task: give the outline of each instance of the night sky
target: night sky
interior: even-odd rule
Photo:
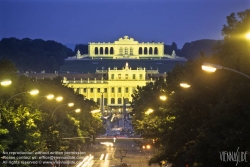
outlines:
[[[250,0],[0,0],[0,39],[4,38],[15,37],[20,39],[25,38],[49,40],[53,40],[65,44],[86,44],[89,42],[112,42],[126,35],[140,42],[163,42],[169,45],[173,42],[177,43],[178,48],[182,48],[184,43],[202,39],[222,39],[221,31],[226,21],[226,17],[232,13],[244,11],[250,7]]]

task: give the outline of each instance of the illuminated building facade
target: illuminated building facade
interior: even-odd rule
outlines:
[[[81,55],[80,51],[78,50],[77,54],[73,57],[67,58],[66,60],[91,58],[92,59],[186,59],[182,57],[178,57],[175,53],[175,51],[173,51],[171,55],[164,54],[164,43],[162,42],[141,42],[141,43],[127,36],[122,37],[124,38],[119,38],[117,41],[104,43],[106,42],[89,42],[88,47],[88,54],[84,55]]]
[[[133,69],[126,63],[125,67],[119,69],[115,67],[113,69],[109,68],[106,70],[98,70],[94,73],[86,73],[88,74],[80,73],[25,73],[26,76],[35,78],[39,79],[48,78],[54,78],[59,76],[63,78],[63,83],[68,85],[68,87],[72,87],[75,91],[82,95],[86,98],[94,101],[100,104],[102,98],[104,103],[105,108],[114,109],[122,109],[125,100],[126,107],[127,106],[131,105],[127,102],[132,101],[132,95],[137,86],[145,86],[149,82],[154,82],[154,78],[161,76],[165,77],[167,74],[159,74],[158,70],[146,70],[145,68],[141,68]]]
[[[126,102],[126,105],[129,106],[129,101],[133,101],[131,95],[132,95],[137,86],[145,86],[147,82],[154,82],[153,77],[159,77],[159,73],[158,70],[147,70],[144,68],[131,69],[128,65],[128,63],[126,63],[125,67],[121,69],[116,68],[116,67],[112,69],[108,68],[108,70],[96,70],[95,77],[82,78],[74,79],[74,80],[64,77],[63,83],[67,83],[69,87],[73,87],[75,90],[77,92],[84,95],[85,98],[95,101],[100,104],[103,95],[104,106],[112,108],[118,108],[123,106],[123,97]]]

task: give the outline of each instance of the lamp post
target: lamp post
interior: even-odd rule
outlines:
[[[0,82],[1,86],[7,86],[11,84],[13,82],[11,80],[7,79],[5,80],[1,80]]]
[[[29,91],[31,92],[23,92],[16,94],[7,100],[6,100],[4,104],[6,103],[11,99],[21,94],[28,93],[31,95],[35,95],[39,93],[40,92],[36,89],[34,90]],[[0,125],[1,123],[1,119],[2,121],[1,116],[1,111],[0,114]],[[2,86],[2,83],[1,84]]]
[[[40,104],[37,108],[40,109],[38,108],[46,102],[50,100],[54,99],[54,95],[52,94],[48,94],[47,96],[43,96],[39,98],[46,97],[47,100],[46,100]]]
[[[180,83],[180,86],[183,88],[189,88],[190,86],[190,84],[186,83]]]
[[[120,154],[121,158],[120,156],[121,166],[123,163],[123,159],[126,157],[127,151],[128,150],[122,149],[118,151],[120,152]]]
[[[76,111],[74,112],[78,113],[82,110],[78,108],[76,109],[68,112]]]
[[[166,95],[163,95],[159,96],[159,99],[163,101],[166,101],[167,100],[167,96]]]
[[[90,111],[92,114],[97,113],[101,111],[100,109],[98,109]]]
[[[203,63],[202,68],[202,70],[209,72],[214,72],[218,69],[222,69],[231,71],[242,75],[245,76],[245,77],[250,79],[250,76],[247,75],[239,71],[229,68],[214,64],[207,63]]]
[[[150,108],[144,113],[147,115],[148,115],[154,112],[154,110]]]
[[[6,99],[5,103],[11,99],[17,96],[22,94],[29,93],[31,95],[35,95],[39,93],[39,90],[35,89],[33,90],[32,90],[28,92],[23,92],[16,94],[7,100]]]
[[[59,106],[53,111],[52,116],[52,118],[54,114],[57,109],[63,106],[68,105],[68,107],[70,107],[74,106],[74,103],[65,103],[67,104],[63,104]]]

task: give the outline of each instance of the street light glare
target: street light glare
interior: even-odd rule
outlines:
[[[75,109],[75,112],[78,113],[82,110],[80,109]]]
[[[35,89],[36,90],[33,90],[27,93],[30,93],[30,95],[35,95],[39,93],[39,90]]]
[[[49,100],[54,98],[54,95],[52,94],[50,94],[45,97]]]
[[[56,101],[62,101],[63,99],[63,97],[62,96],[58,96],[56,99]]]
[[[7,86],[11,84],[13,82],[10,80],[5,80],[1,81],[1,83],[2,86]]]
[[[202,65],[202,70],[209,72],[215,72],[216,70],[216,68],[210,66]]]
[[[158,98],[161,98],[159,99],[163,101],[167,100],[167,96],[163,95],[162,95]]]
[[[144,113],[148,115],[154,112],[154,110],[150,108]]]
[[[180,83],[180,86],[184,88],[189,88],[191,86],[189,84],[185,83]]]
[[[246,37],[249,41],[250,40],[250,32],[246,34]]]
[[[92,110],[91,113],[97,113],[101,111],[100,109],[95,109],[97,110]]]
[[[70,107],[74,106],[74,103],[68,103],[69,108]]]

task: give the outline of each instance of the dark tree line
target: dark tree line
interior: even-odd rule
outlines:
[[[27,38],[20,39],[14,38],[3,38],[0,42],[0,59],[8,59],[12,61],[20,72],[29,71],[31,71],[40,72],[44,70],[50,72],[58,71],[60,66],[64,65],[64,59],[68,57],[73,55],[73,51],[65,46],[57,42],[51,40],[45,41],[41,39],[34,39],[34,40]]]
[[[212,63],[236,70],[250,76],[250,72],[249,68],[250,62],[250,40],[245,37],[249,31],[250,19],[250,9],[236,14],[234,13],[227,17],[227,25],[224,25],[222,32],[224,40],[216,45],[213,56],[209,57],[202,56],[183,65],[178,65],[168,74],[166,78],[160,78],[154,83],[150,83],[143,87],[138,87],[137,91],[133,94],[133,99],[131,105],[133,108],[133,123],[135,130],[145,138],[154,139],[155,143],[156,153],[151,159],[149,163],[158,163],[163,160],[171,163],[173,167],[179,167],[183,166],[194,167],[231,167],[235,166],[248,167],[250,157],[248,153],[243,161],[240,163],[234,155],[234,159],[223,159],[220,154],[224,151],[231,152],[249,152],[250,148],[249,140],[250,118],[250,107],[249,103],[250,93],[250,82],[249,78],[234,72],[222,69],[210,74],[202,71],[201,66],[204,62]],[[182,82],[190,83],[191,87],[187,89],[182,88],[179,84]],[[167,101],[160,101],[159,96],[163,94],[167,96]],[[149,108],[155,110],[149,114],[145,114]]]

